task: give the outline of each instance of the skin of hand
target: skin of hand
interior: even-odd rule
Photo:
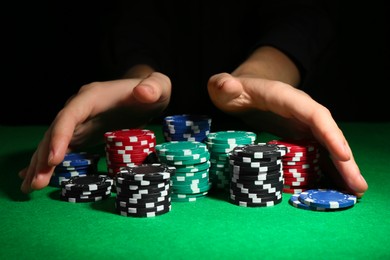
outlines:
[[[305,137],[313,137],[324,147],[322,154],[329,153],[329,156],[321,156],[321,168],[334,179],[339,186],[361,198],[368,187],[354,158],[351,150],[345,137],[327,108],[318,103],[304,92],[296,88],[300,81],[299,71],[291,60],[281,52],[272,47],[260,47],[243,63],[231,74],[223,73],[212,76],[209,80],[208,89],[211,100],[222,111],[240,118],[247,124],[256,129],[269,132],[282,137],[299,139]]]
[[[47,186],[53,173],[55,166],[62,162],[66,153],[71,151],[75,148],[102,141],[105,132],[114,129],[133,127],[144,127],[152,118],[160,113],[168,106],[171,92],[171,83],[169,78],[161,73],[155,72],[149,67],[144,65],[140,65],[128,71],[125,79],[103,82],[96,82],[82,86],[77,94],[68,100],[63,109],[59,112],[42,139],[32,157],[29,165],[20,171],[19,175],[23,180],[21,187],[22,193],[29,193]]]

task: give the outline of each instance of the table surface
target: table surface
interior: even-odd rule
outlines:
[[[119,216],[114,210],[114,197],[96,203],[71,203],[59,201],[59,188],[50,187],[25,195],[19,191],[21,181],[17,176],[17,172],[28,163],[31,155],[46,129],[46,126],[0,126],[0,172],[2,179],[0,183],[0,259],[206,259],[290,259],[305,258],[328,259],[390,259],[390,137],[390,123],[340,123],[341,128],[348,139],[360,168],[369,185],[369,189],[354,207],[348,210],[332,212],[320,212],[297,209],[288,204],[288,200],[291,194],[283,194],[283,203],[267,208],[247,208],[233,205],[216,194],[194,202],[172,202],[172,212],[152,218],[136,218]],[[158,143],[163,142],[161,128],[157,125],[152,125],[148,128],[156,132]],[[266,133],[258,133],[258,141],[267,141],[274,137]],[[99,170],[105,170],[105,159],[99,161]]]

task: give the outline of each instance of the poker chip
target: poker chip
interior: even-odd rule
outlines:
[[[74,176],[61,182],[61,191],[60,200],[74,203],[91,202],[103,200],[109,198],[111,195],[111,190],[113,183],[113,179],[106,175],[85,175],[81,176]]]
[[[93,175],[97,174],[97,166],[100,159],[100,155],[91,153],[83,152],[71,152],[73,153],[68,153],[64,156],[64,160],[60,164],[56,166],[52,175],[50,179],[49,186],[56,187],[61,187],[61,182],[70,178],[74,176],[78,176]]]
[[[285,180],[284,192],[287,193],[296,194],[308,189],[320,187],[323,177],[319,165],[320,151],[318,142],[314,140],[295,140],[284,139],[280,140],[272,140],[266,143],[283,147],[287,150],[286,154],[282,157],[283,173]],[[305,179],[295,179],[299,176]]]
[[[284,147],[272,144],[264,143],[258,143],[258,144],[239,146],[232,150],[232,154],[236,156],[245,157],[249,157],[255,159],[270,158],[277,157],[281,157],[285,155],[286,154],[286,150]]]
[[[281,202],[284,182],[281,159],[285,153],[285,149],[277,146],[264,143],[256,143],[258,144],[239,145],[232,150],[229,155],[229,161],[231,173],[230,192],[229,201],[236,205],[247,207],[266,207],[276,205]]]
[[[192,141],[203,142],[208,134],[210,133],[211,123],[212,121],[210,117],[206,115],[196,115],[183,114],[179,115],[174,115],[166,116],[163,121],[163,126],[162,128],[164,137],[166,142],[175,141]]]
[[[356,204],[358,198],[354,195],[343,193],[339,191],[330,189],[310,189],[299,194],[299,201],[309,206],[321,208],[332,209],[338,209],[351,207]]]
[[[170,178],[175,172],[175,168],[162,163],[153,163],[149,164],[142,164],[134,166],[121,168],[115,179],[116,192],[115,205],[116,210],[120,215],[130,217],[154,217],[169,212],[171,209],[171,185]]]
[[[156,152],[159,156],[163,156],[172,157],[172,160],[174,160],[180,156],[192,156],[206,152],[208,152],[207,146],[203,143],[196,141],[169,141],[171,142],[160,143],[162,144],[157,144],[155,148]]]
[[[147,163],[154,163],[159,161],[155,153],[156,139],[155,133],[148,129],[119,129],[121,130],[109,131],[104,134],[106,146],[105,146],[107,170],[110,177],[115,178],[118,172],[123,167],[130,167]]]
[[[245,131],[225,130],[227,131],[221,131],[213,132],[207,135],[205,142],[210,153],[210,181],[212,184],[212,188],[222,190],[228,192],[230,183],[230,161],[229,154],[233,149],[239,145],[253,144],[253,143],[257,137],[256,133]]]
[[[256,140],[257,136],[254,132],[242,131],[228,130],[226,131],[220,131],[211,133],[207,135],[207,138],[209,142],[216,144],[245,144],[252,143]]]
[[[299,200],[299,194],[292,194],[289,200],[289,204],[297,208],[301,209],[317,211],[327,211],[327,209],[326,208],[322,208],[310,206],[303,203]]]
[[[279,198],[274,200],[262,202],[252,202],[242,201],[230,198],[229,199],[230,203],[243,207],[269,207],[277,205],[281,203],[282,201],[282,196],[276,196]]]
[[[204,197],[210,189],[209,175],[210,161],[210,154],[205,144],[198,141],[170,141],[156,145],[156,153],[160,162],[175,168],[175,173],[170,180],[171,184],[172,197],[174,202],[186,202],[195,201],[196,199],[184,199],[176,198],[176,194],[184,195],[188,198],[192,195],[197,194],[203,194]]]
[[[113,179],[105,175],[87,175],[83,176],[75,176],[61,183],[61,187],[64,189],[72,191],[91,191],[105,189],[113,185]]]

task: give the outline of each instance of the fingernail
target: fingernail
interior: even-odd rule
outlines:
[[[368,187],[368,185],[365,179],[361,174],[359,177],[362,183],[364,183],[365,186]]]
[[[26,185],[26,180],[24,180],[21,185],[21,191],[24,193],[28,193],[28,189],[26,187],[27,183]]]
[[[366,181],[362,175],[360,174],[357,178],[358,180],[355,179],[351,185],[351,189],[352,187],[354,191],[358,193],[364,193],[367,189],[368,185]]]

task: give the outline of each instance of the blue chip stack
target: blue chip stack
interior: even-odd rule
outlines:
[[[97,174],[97,167],[100,157],[101,156],[97,154],[93,154],[85,152],[78,153],[70,153],[66,154],[64,160],[58,165],[56,167],[52,176],[50,180],[49,185],[53,187],[61,187],[61,182],[75,176],[79,176],[92,175]]]
[[[210,131],[212,119],[206,115],[191,115],[183,114],[181,115],[174,115],[165,117],[163,123],[163,131],[164,137],[166,142],[173,141],[194,141],[203,142],[206,138]]]

